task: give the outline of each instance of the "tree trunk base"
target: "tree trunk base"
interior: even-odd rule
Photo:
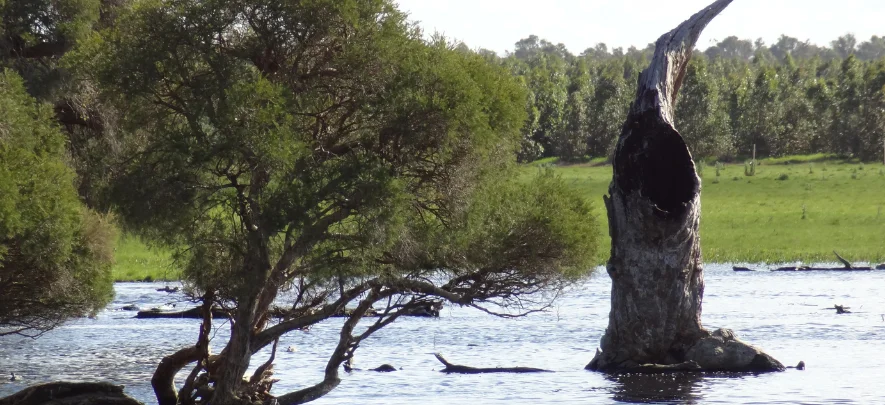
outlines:
[[[693,372],[750,372],[755,373],[781,371],[785,370],[783,364],[758,348],[739,340],[730,329],[719,329],[698,339],[673,348],[672,353],[684,353],[674,356],[672,364],[639,364],[618,352],[605,352],[598,350],[595,357],[585,368],[589,370],[611,373],[621,373],[625,372],[640,373]]]

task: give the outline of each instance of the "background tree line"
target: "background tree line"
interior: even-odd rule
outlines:
[[[881,160],[885,133],[885,38],[874,36],[868,41],[858,43],[854,36],[849,34],[832,41],[829,47],[822,47],[787,36],[770,45],[729,37],[703,51],[696,51],[685,78],[677,106],[677,126],[696,158],[710,158],[728,161],[748,156],[755,144],[759,157],[817,153],[832,153],[867,160]],[[553,156],[569,162],[610,156],[636,87],[636,76],[651,56],[653,45],[640,49],[608,48],[603,42],[574,56],[564,46],[531,36],[516,42],[514,51],[501,58],[484,51],[487,57],[508,68],[527,88],[526,109],[529,117],[522,130],[523,140],[519,157],[523,162]]]

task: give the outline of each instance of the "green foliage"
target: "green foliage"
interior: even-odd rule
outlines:
[[[17,0],[0,2],[0,67],[12,68],[23,77],[29,93],[41,101],[54,102],[58,99],[60,90],[64,85],[64,72],[59,71],[56,66],[59,57],[74,47],[77,42],[87,36],[99,18],[100,0]]]
[[[113,261],[113,248],[116,232],[108,219],[81,207],[73,185],[74,175],[65,164],[64,138],[54,123],[51,109],[27,95],[20,77],[11,71],[5,69],[0,75],[0,123],[0,335],[7,333],[39,334],[58,325],[66,319],[96,311],[108,303],[113,296],[110,268]]]
[[[707,63],[704,58],[693,58],[689,64],[682,88],[678,95],[675,114],[676,120],[676,127],[691,149],[693,155],[698,157],[719,156],[727,156],[731,154],[727,123],[727,117],[721,103],[718,85],[713,76],[708,72]]]
[[[519,182],[512,180],[487,184],[479,189],[468,209],[462,233],[457,235],[458,241],[451,244],[453,255],[466,255],[471,263],[477,263],[481,266],[501,266],[517,268],[533,276],[558,269],[575,278],[587,274],[594,264],[598,247],[599,229],[592,205],[585,199],[569,189],[568,185],[549,168],[543,169],[528,181]],[[557,257],[557,266],[550,266],[538,258]],[[530,263],[534,266],[524,266]]]
[[[0,2],[0,66],[14,70],[22,77],[28,93],[39,101],[49,103],[54,111],[54,118],[60,126],[67,139],[66,148],[70,157],[68,163],[77,172],[76,186],[81,197],[91,208],[101,205],[101,193],[120,140],[116,138],[114,107],[97,103],[95,84],[84,81],[66,60],[79,47],[87,43],[95,36],[94,30],[111,25],[117,13],[128,1],[118,0],[17,0]]]

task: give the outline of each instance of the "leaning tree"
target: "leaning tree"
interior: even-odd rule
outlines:
[[[509,316],[545,306],[543,298],[533,303],[530,293],[561,287],[592,266],[597,231],[590,206],[547,172],[531,181],[514,178],[512,164],[524,118],[525,94],[515,79],[480,56],[437,40],[427,44],[389,0],[322,0],[310,1],[143,1],[122,16],[116,28],[85,44],[69,59],[104,88],[106,97],[125,112],[122,162],[115,172],[113,198],[121,216],[133,228],[178,249],[186,283],[203,300],[204,318],[196,343],[163,358],[151,380],[160,404],[304,403],[325,395],[339,384],[339,369],[365,339],[404,314],[437,299]],[[271,398],[268,393],[272,363],[264,363],[247,376],[253,354],[274,345],[279,336],[309,327],[347,309],[339,339],[317,384]],[[213,305],[230,311],[230,336],[220,353],[210,352]],[[381,314],[366,326],[357,324],[374,305]],[[193,363],[180,389],[173,385],[174,375]]]
[[[683,139],[674,127],[674,106],[694,45],[704,27],[732,1],[718,0],[659,39],[650,66],[640,74],[637,93],[618,141],[613,161],[614,174],[606,201],[612,245],[607,271],[612,280],[611,307],[608,327],[601,341],[601,348],[586,368],[606,372],[688,369],[740,371],[770,371],[783,369],[782,364],[760,350],[737,339],[730,330],[720,329],[711,333],[701,325],[701,305],[704,287],[698,229],[700,214],[700,184],[691,155]]]

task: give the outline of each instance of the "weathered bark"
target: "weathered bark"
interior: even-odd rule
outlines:
[[[437,352],[434,356],[446,367],[439,371],[446,373],[471,374],[492,373],[526,373],[547,372],[551,372],[553,371],[538,368],[526,367],[505,367],[485,368],[481,368],[459,365],[451,364]]]
[[[152,376],[151,383],[158,401],[158,405],[176,405],[178,402],[178,395],[174,383],[174,378],[177,373],[187,365],[200,359],[200,351],[198,347],[193,346],[181,349],[175,353],[163,358]]]
[[[158,405],[178,405],[180,394],[190,395],[196,370],[191,373],[180,393],[175,390],[174,378],[179,371],[189,364],[194,362],[198,363],[208,359],[209,353],[209,343],[213,313],[211,307],[214,295],[208,292],[203,298],[203,305],[197,308],[202,314],[203,318],[197,342],[193,347],[184,348],[173,354],[162,359],[151,379],[151,384],[158,401]]]
[[[586,368],[606,372],[662,370],[660,366],[682,365],[684,369],[694,361],[700,369],[747,371],[783,370],[781,364],[758,350],[735,339],[730,331],[722,329],[710,334],[701,324],[701,305],[704,287],[698,229],[700,213],[700,183],[688,147],[674,127],[673,107],[695,43],[705,25],[727,6],[732,0],[718,0],[658,40],[651,65],[640,75],[637,93],[619,138],[613,162],[614,173],[608,196],[604,199],[608,213],[612,248],[607,270],[612,282],[610,322],[601,343],[601,350]]]
[[[0,405],[40,405],[50,403],[54,405],[141,405],[143,404],[124,394],[122,386],[105,383],[84,383],[62,382],[52,382],[29,387],[5,398],[0,398]]]

